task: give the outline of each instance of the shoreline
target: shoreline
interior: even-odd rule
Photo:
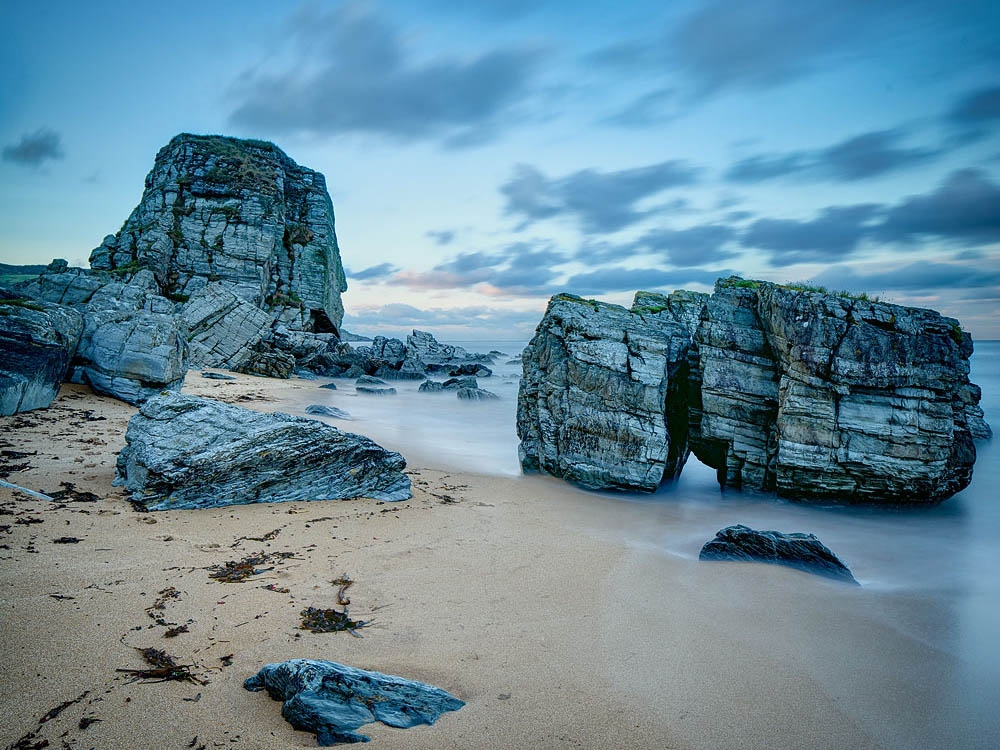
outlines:
[[[7,449],[31,454],[7,480],[46,493],[66,482],[102,498],[95,502],[49,503],[0,487],[1,524],[11,528],[0,536],[0,602],[5,636],[0,647],[0,678],[5,686],[0,740],[5,746],[37,728],[39,719],[61,703],[88,694],[42,725],[38,737],[75,747],[186,747],[197,737],[194,747],[316,747],[314,736],[293,730],[280,716],[280,703],[241,684],[264,664],[298,657],[327,659],[441,686],[468,704],[429,727],[397,730],[374,723],[360,730],[385,748],[625,747],[692,748],[803,747],[987,747],[998,729],[995,718],[966,701],[968,666],[947,645],[958,625],[928,592],[844,587],[797,571],[761,564],[704,564],[629,539],[628,527],[656,523],[666,512],[652,504],[632,504],[626,521],[619,502],[545,477],[492,476],[410,464],[414,497],[403,502],[345,501],[298,502],[189,511],[135,512],[110,481],[133,407],[68,384],[50,408],[1,419]],[[255,410],[280,410],[283,397],[318,384],[238,376],[236,381],[204,380],[191,371],[184,392],[226,399]],[[352,577],[350,616],[373,621],[354,638],[346,633],[315,634],[297,628],[300,609],[336,605],[337,577]],[[144,666],[136,648],[163,648],[210,682],[206,684],[133,682],[117,670]],[[257,553],[291,552],[245,583],[221,583],[208,577],[209,567]],[[167,639],[155,616],[189,630]],[[81,717],[101,719],[81,730]],[[155,608],[171,586],[177,593]],[[67,535],[79,543],[54,543]]]

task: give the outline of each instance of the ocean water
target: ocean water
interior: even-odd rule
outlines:
[[[642,554],[696,560],[702,545],[723,527],[736,523],[761,528],[813,533],[851,567],[867,598],[852,601],[854,622],[871,620],[874,633],[892,632],[895,643],[919,644],[953,664],[930,705],[941,717],[881,717],[871,713],[879,708],[845,700],[844,710],[892,747],[1000,747],[1000,526],[1000,447],[997,440],[977,442],[978,457],[971,486],[937,506],[912,510],[805,506],[766,496],[749,496],[719,490],[714,471],[691,457],[678,481],[651,495],[599,493],[574,488],[584,508],[590,500],[616,504],[613,523],[587,530]],[[522,342],[456,342],[471,351],[502,350],[492,377],[480,379],[480,386],[498,394],[499,401],[461,402],[453,392],[426,394],[417,392],[418,382],[396,382],[397,396],[375,397],[355,393],[352,380],[337,380],[338,391],[316,390],[294,397],[303,401],[281,404],[285,410],[302,413],[307,403],[326,403],[350,412],[355,422],[331,422],[346,430],[359,432],[404,455],[411,466],[434,466],[497,475],[518,476],[515,410]],[[982,387],[986,420],[1000,433],[1000,340],[976,343],[971,379]],[[939,679],[930,666],[916,664],[922,657],[908,657],[905,652],[888,657],[879,674],[914,672],[915,680],[928,684]],[[851,695],[850,676],[829,689]],[[808,651],[823,644],[813,644],[800,651],[800,661],[809,661]]]

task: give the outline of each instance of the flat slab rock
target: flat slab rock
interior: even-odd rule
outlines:
[[[354,731],[363,725],[377,721],[396,728],[408,728],[423,724],[432,725],[443,713],[460,709],[465,703],[443,690],[426,684],[376,672],[362,670],[329,661],[297,659],[266,665],[254,676],[245,681],[244,686],[249,691],[266,690],[273,699],[284,701],[281,714],[296,729],[315,733],[319,745],[328,746],[340,743],[366,742],[370,738]]]
[[[406,463],[400,454],[386,450],[366,437],[341,431],[317,420],[280,413],[262,413],[204,398],[167,392],[147,401],[129,423],[125,437],[126,445],[119,454],[114,485],[126,487],[133,501],[150,510],[187,509],[266,502],[368,498],[394,502],[411,497],[410,479],[403,473]]]
[[[834,579],[854,584],[858,583],[847,566],[813,534],[755,530],[743,525],[733,525],[719,531],[714,539],[704,545],[699,556],[700,560],[760,561],[785,565]]]

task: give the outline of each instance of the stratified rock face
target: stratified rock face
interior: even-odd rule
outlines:
[[[55,304],[25,299],[20,293],[0,288],[0,416],[47,407],[55,397],[77,347],[83,328],[82,316],[72,309]]]
[[[264,502],[340,499],[365,497],[393,501],[410,498],[410,479],[404,474],[405,460],[398,453],[390,452],[365,437],[342,432],[319,421],[280,413],[265,414],[207,399],[166,392],[146,402],[128,424],[125,446],[119,454],[114,484],[125,487],[133,500],[150,510],[184,509]]]
[[[174,304],[156,293],[157,287],[151,272],[145,270],[138,273],[127,283],[109,282],[96,291],[84,307],[84,326],[71,373],[72,381],[88,383],[94,390],[133,404],[139,404],[164,390],[180,390],[186,374],[187,328],[173,313]]]
[[[758,531],[742,525],[735,525],[720,530],[715,537],[703,546],[699,558],[705,560],[760,561],[785,565],[841,581],[858,584],[848,567],[813,534],[785,533],[774,531]]]
[[[978,409],[978,389],[968,381],[971,340],[956,321],[932,311],[736,279],[720,280],[705,308],[692,351],[691,448],[700,460],[717,469],[721,484],[741,489],[771,491],[795,500],[847,503],[934,503],[947,498],[970,483],[975,456],[970,423],[979,434],[987,429]]]
[[[366,742],[369,738],[353,731],[364,725],[378,721],[392,727],[401,728],[433,724],[443,713],[460,709],[465,703],[437,687],[390,675],[357,669],[333,662],[303,659],[296,659],[285,662],[265,665],[255,676],[245,680],[244,687],[251,691],[266,690],[272,699],[284,701],[281,714],[296,729],[315,733],[319,746],[328,746],[340,743]]]
[[[523,374],[518,396],[517,421],[520,460],[525,471],[541,471],[590,488],[654,491],[664,479],[677,475],[687,456],[686,397],[689,337],[686,328],[661,310],[634,313],[621,307],[563,294],[552,298],[532,340],[522,354]]]
[[[242,299],[273,314],[293,328],[335,333],[344,315],[340,295],[347,287],[335,234],[333,210],[323,175],[297,164],[272,143],[223,137],[181,134],[160,150],[145,183],[143,198],[116,235],[108,236],[89,259],[94,270],[126,270],[143,266],[152,270],[162,293],[174,299],[187,299],[211,281],[218,281]]]

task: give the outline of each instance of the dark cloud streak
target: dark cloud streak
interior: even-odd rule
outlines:
[[[30,167],[38,168],[47,160],[63,159],[65,155],[62,148],[61,136],[53,130],[46,128],[42,128],[32,133],[22,135],[20,141],[15,145],[5,146],[2,151],[2,160]]]

